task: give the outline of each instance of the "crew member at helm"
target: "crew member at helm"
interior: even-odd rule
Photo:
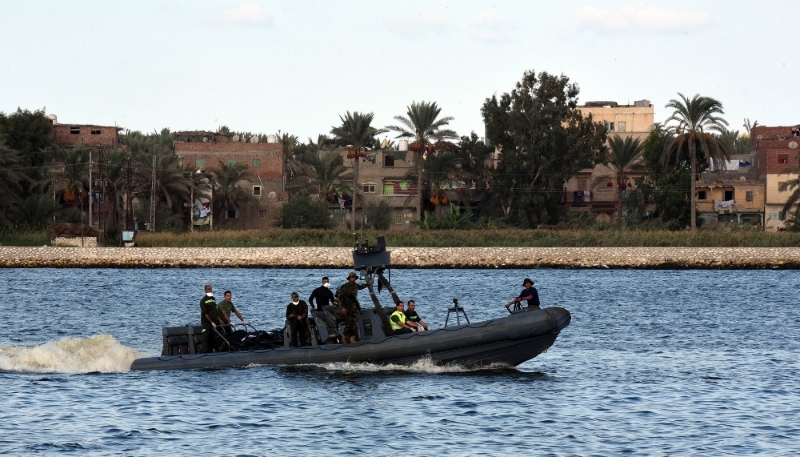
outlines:
[[[515,305],[515,309],[519,309],[521,301],[527,301],[527,309],[531,311],[540,309],[540,303],[537,289],[533,287],[534,283],[530,278],[525,278],[523,282],[523,286],[525,289],[521,292],[519,296],[513,299],[504,306],[508,309],[512,304]]]

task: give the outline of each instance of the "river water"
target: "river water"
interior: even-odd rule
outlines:
[[[471,370],[459,366],[438,367],[425,362],[409,367],[383,367],[359,364],[154,372],[128,372],[129,363],[136,357],[161,353],[160,327],[198,322],[202,285],[212,283],[219,298],[227,288],[247,320],[266,330],[282,326],[285,305],[294,289],[306,297],[324,274],[336,285],[344,282],[347,270],[177,269],[127,270],[105,269],[2,269],[0,275],[5,301],[0,336],[0,455],[265,455],[274,453],[304,455],[520,455],[797,455],[800,451],[800,315],[797,297],[800,275],[793,271],[500,270],[395,270],[392,279],[404,299],[416,299],[421,317],[434,327],[441,327],[452,298],[458,298],[472,321],[504,316],[503,304],[520,292],[523,277],[533,277],[544,305],[569,308],[574,318],[548,352],[518,367]]]

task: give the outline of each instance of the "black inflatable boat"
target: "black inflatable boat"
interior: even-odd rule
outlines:
[[[244,366],[266,364],[272,365],[319,364],[338,362],[389,364],[410,364],[425,357],[440,363],[456,363],[470,365],[484,365],[499,364],[513,366],[534,358],[552,345],[562,329],[570,323],[571,315],[565,308],[552,307],[530,311],[522,309],[501,318],[470,324],[463,308],[454,299],[454,305],[449,311],[444,328],[395,336],[388,319],[394,307],[383,308],[372,284],[368,289],[375,308],[361,309],[359,321],[359,342],[347,345],[323,343],[336,339],[342,328],[335,328],[330,310],[312,312],[313,319],[308,319],[312,345],[303,347],[289,347],[288,329],[270,332],[241,330],[225,336],[218,352],[198,354],[200,327],[170,327],[162,329],[163,343],[162,356],[137,359],[131,365],[131,370],[161,370]],[[394,302],[400,301],[387,276],[390,265],[390,252],[386,250],[384,240],[379,237],[377,246],[357,244],[353,254],[355,268],[364,279],[374,278],[380,292],[384,287],[389,291]],[[449,322],[453,313],[456,326]]]

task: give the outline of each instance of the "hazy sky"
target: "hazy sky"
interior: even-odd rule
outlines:
[[[562,73],[581,86],[580,101],[613,100],[622,103],[647,98],[656,105],[656,121],[670,114],[663,106],[679,92],[711,96],[721,100],[732,128],[741,130],[745,116],[767,126],[800,124],[796,96],[800,79],[800,12],[797,1],[732,2],[728,1],[498,1],[494,2],[380,1],[40,1],[0,1],[0,111],[43,108],[57,115],[60,123],[116,124],[132,130],[152,131],[159,128],[213,130],[224,124],[235,130],[272,133],[280,129],[305,138],[328,132],[346,110],[375,112],[377,127],[389,124],[413,101],[437,101],[459,134],[483,131],[480,107],[489,95],[510,91],[526,70]]]

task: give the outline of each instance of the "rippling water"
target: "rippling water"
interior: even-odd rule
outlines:
[[[439,367],[424,362],[408,367],[339,364],[312,366],[153,372],[127,372],[131,359],[161,352],[160,327],[198,322],[202,285],[212,283],[218,296],[227,288],[247,320],[267,329],[282,325],[284,308],[293,289],[306,296],[325,274],[337,285],[345,281],[346,270],[163,269],[159,270],[0,269],[5,298],[0,337],[0,455],[183,455],[193,453],[216,455],[262,455],[274,453],[308,455],[482,454],[495,455],[797,455],[800,451],[800,312],[796,295],[800,277],[795,271],[472,270],[396,270],[392,278],[403,298],[417,300],[419,312],[428,323],[441,327],[451,299],[457,296],[473,321],[504,315],[502,305],[519,292],[523,276],[535,278],[544,306],[557,305],[571,310],[574,319],[547,353],[516,368],[469,370],[457,366]]]

